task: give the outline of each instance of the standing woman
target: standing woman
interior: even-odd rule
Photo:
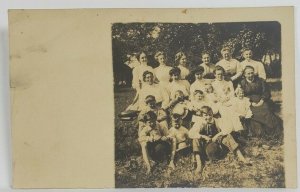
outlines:
[[[266,82],[262,79],[254,75],[254,71],[255,71],[254,67],[250,66],[246,66],[244,70],[243,76],[245,77],[240,83],[241,87],[244,91],[245,96],[249,98],[251,103],[250,108],[253,114],[253,115],[250,121],[250,126],[251,132],[258,136],[260,136],[264,134],[277,133],[282,130],[282,120],[278,117],[272,112],[270,107],[271,99],[270,100],[271,95]]]
[[[202,66],[204,70],[203,74],[203,78],[208,79],[212,79],[216,78],[214,76],[215,64],[211,63],[211,57],[209,52],[205,51],[201,53],[201,58],[203,63],[200,64],[201,68]]]
[[[175,56],[175,66],[176,66],[180,69],[181,73],[180,75],[180,79],[186,79],[190,72],[188,68],[187,67],[187,59],[186,55],[182,52],[178,52]]]
[[[264,66],[261,62],[253,60],[252,58],[253,54],[252,50],[248,48],[246,48],[242,50],[242,55],[245,60],[241,62],[242,71],[243,70],[244,70],[246,66],[252,66],[254,69],[254,74],[258,76],[260,78],[264,80],[266,80],[266,74]]]
[[[216,62],[216,66],[221,66],[225,71],[224,78],[227,80],[231,80],[235,86],[236,85],[237,85],[238,80],[239,81],[242,74],[242,71],[240,62],[235,59],[232,58],[232,56],[231,49],[228,47],[224,47],[221,51],[221,52],[223,59],[221,59],[217,64]]]
[[[134,89],[138,90],[142,88],[143,80],[143,74],[145,71],[149,71],[153,73],[154,71],[152,67],[148,65],[148,61],[147,56],[145,52],[141,52],[137,57],[140,64],[133,69],[132,74],[133,75],[132,86]]]
[[[155,75],[161,86],[166,87],[168,85],[170,77],[169,76],[169,71],[173,68],[165,64],[166,59],[165,54],[165,53],[160,51],[155,54],[155,59],[158,61],[159,65],[158,67],[154,69]]]

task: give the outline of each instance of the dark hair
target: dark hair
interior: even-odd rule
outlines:
[[[180,75],[181,73],[181,72],[180,68],[176,67],[173,67],[169,72],[170,77],[171,76],[175,74]]]
[[[152,101],[156,101],[155,96],[152,95],[148,95],[147,97],[146,95],[145,102],[147,104]]]
[[[255,70],[253,66],[246,65],[242,73],[243,73],[243,77],[246,70],[247,69],[252,69],[254,72]]]
[[[203,91],[199,90],[195,90],[193,93],[193,95],[196,95],[198,93],[202,95],[204,94]]]
[[[213,111],[211,107],[207,106],[203,106],[200,108],[201,116],[204,114],[213,115]]]
[[[145,79],[148,74],[151,74],[153,78],[154,74],[153,73],[147,70],[145,72],[144,70],[143,76],[143,80],[145,83]]]
[[[177,120],[175,121],[181,120],[181,115],[177,113],[172,113],[171,118],[172,116],[172,120]]]
[[[206,54],[210,56],[211,58],[211,55],[209,51],[206,50],[201,53],[201,57]]]
[[[179,60],[184,56],[186,56],[184,52],[180,51],[181,52],[176,53],[175,58],[175,66],[178,66],[179,64]]]
[[[145,54],[147,59],[147,54],[143,51],[142,51],[138,53],[137,58],[140,63],[140,58],[141,54]]]
[[[220,70],[224,73],[222,74],[225,74],[225,72],[224,68],[218,65],[217,65],[214,70],[214,74],[217,73],[215,72]]]
[[[203,74],[204,72],[204,68],[201,66],[197,66],[193,71],[194,76],[196,73],[200,73]]]
[[[149,111],[143,115],[142,122],[146,123],[148,121],[156,121],[157,120],[157,116],[153,111]]]

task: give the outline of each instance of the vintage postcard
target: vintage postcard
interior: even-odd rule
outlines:
[[[270,8],[182,9],[92,9],[58,10],[9,10],[10,71],[13,159],[13,188],[173,188],[177,187],[196,188],[293,188],[297,186],[296,162],[295,89],[294,18],[293,7],[274,7]]]

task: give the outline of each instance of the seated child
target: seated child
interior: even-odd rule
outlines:
[[[167,137],[171,139],[172,141],[172,147],[171,160],[169,166],[170,167],[174,169],[175,169],[174,159],[177,151],[179,151],[185,149],[189,146],[188,143],[188,130],[184,127],[180,124],[182,124],[182,120],[180,115],[178,114],[172,114],[172,126],[169,131],[169,135]]]
[[[251,133],[249,129],[247,129],[247,120],[253,116],[252,112],[250,108],[251,103],[250,102],[249,98],[245,97],[244,96],[244,90],[238,85],[237,89],[236,87],[235,93],[236,97],[235,97],[231,100],[232,104],[232,108],[234,112],[238,115],[242,124],[244,128],[244,129],[249,131],[248,134],[251,135]]]
[[[148,95],[145,99],[146,108],[141,111],[138,117],[139,123],[139,131],[137,132],[141,132],[140,131],[144,125],[143,121],[142,121],[144,116],[147,112],[152,111],[157,115],[157,121],[163,130],[164,134],[167,135],[168,133],[168,129],[167,114],[164,109],[161,108],[157,105],[155,97],[152,95]]]
[[[169,114],[171,114],[175,113],[181,115],[183,122],[182,121],[183,126],[188,127],[190,127],[190,121],[191,115],[189,114],[188,105],[189,102],[187,96],[186,98],[181,90],[177,90],[175,93],[174,98],[170,103],[168,108],[169,112]]]
[[[196,173],[201,173],[203,169],[205,157],[207,157],[211,160],[218,159],[222,152],[222,148],[224,147],[228,149],[236,155],[240,161],[244,163],[249,164],[248,160],[246,160],[239,149],[239,145],[238,144],[231,135],[230,129],[223,124],[222,118],[217,119],[213,118],[213,112],[211,108],[207,106],[203,106],[201,109],[201,113],[203,118],[202,122],[194,124],[194,125],[189,132],[189,136],[193,141],[193,150],[195,157],[197,166]]]
[[[170,152],[170,145],[167,141],[168,138],[166,136],[160,126],[156,123],[157,119],[156,115],[153,111],[149,111],[144,115],[142,121],[146,124],[144,125],[139,133],[139,137],[138,140],[140,143],[142,150],[142,155],[147,169],[147,173],[151,173],[151,165],[149,159],[150,158],[155,161],[157,162],[161,162],[167,159],[168,156]]]
[[[203,119],[199,116],[201,116],[201,112],[200,111],[201,107],[208,105],[204,98],[204,94],[203,91],[199,90],[195,90],[193,93],[193,100],[190,101],[190,103],[188,103],[188,109],[192,112],[193,116],[192,117],[191,124],[192,126],[195,122],[200,121]]]

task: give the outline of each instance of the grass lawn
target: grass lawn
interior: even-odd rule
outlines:
[[[191,155],[178,157],[175,163],[177,169],[171,170],[167,167],[167,163],[155,165],[151,174],[147,175],[141,155],[141,151],[140,146],[137,140],[137,122],[121,122],[116,115],[125,110],[135,96],[135,92],[129,88],[115,90],[115,174],[115,179],[116,187],[121,188],[131,188],[140,187],[144,188],[153,187],[256,187],[260,188],[271,187],[285,187],[284,174],[283,142],[281,137],[280,139],[270,138],[248,138],[246,143],[241,144],[242,150],[246,157],[250,158],[254,165],[250,166],[244,165],[237,161],[233,154],[229,153],[224,159],[214,162],[208,162],[201,176],[195,176]],[[276,105],[274,109],[277,114],[281,117],[281,83],[280,79],[273,79],[268,81],[271,91],[272,99]]]

